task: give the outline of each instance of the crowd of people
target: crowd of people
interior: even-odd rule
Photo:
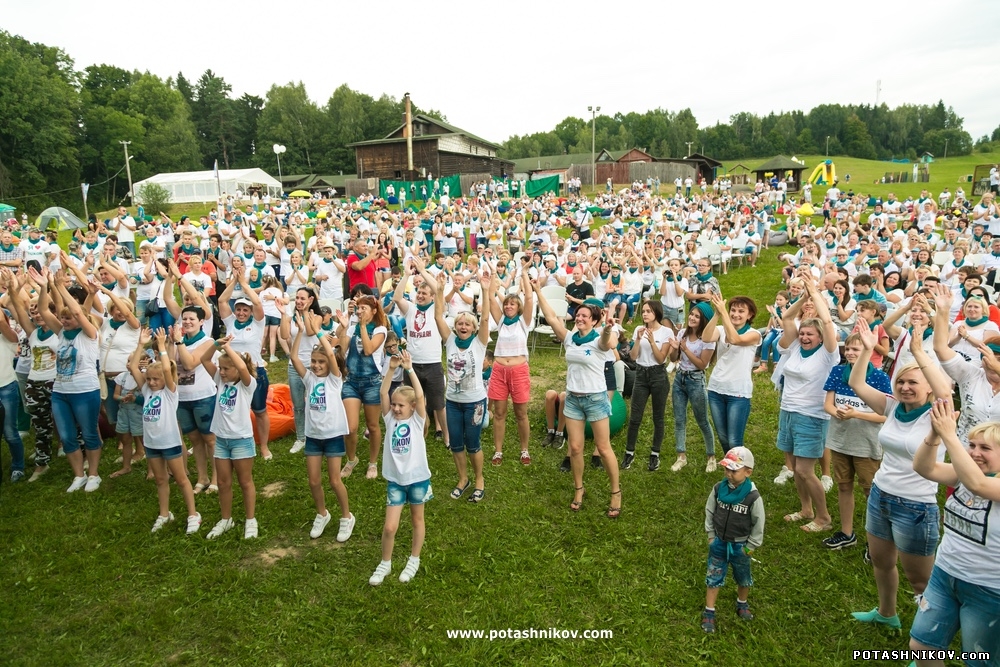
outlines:
[[[465,196],[400,210],[370,196],[354,202],[312,202],[225,199],[202,219],[118,215],[78,231],[65,250],[30,227],[0,232],[0,369],[0,394],[13,483],[26,478],[21,405],[35,431],[33,482],[52,469],[55,448],[73,470],[68,492],[97,492],[102,481],[100,420],[117,432],[125,475],[144,457],[160,498],[154,533],[170,523],[170,477],[184,497],[189,535],[201,531],[196,496],[218,494],[219,518],[206,536],[214,540],[233,527],[233,474],[243,491],[245,538],[258,536],[252,463],[258,454],[269,461],[268,368],[286,359],[296,428],[291,454],[304,453],[316,513],[310,535],[319,539],[331,519],[324,495],[322,460],[340,512],[337,541],[349,540],[355,525],[345,481],[363,459],[366,479],[382,476],[388,484],[381,559],[369,583],[379,585],[390,572],[394,538],[405,505],[410,505],[414,541],[400,581],[416,576],[425,531],[423,504],[433,497],[425,448],[432,437],[449,447],[456,467],[451,499],[479,503],[487,498],[483,430],[493,425],[492,466],[502,466],[511,405],[521,466],[532,464],[530,336],[542,322],[564,349],[566,390],[547,392],[542,447],[568,448],[562,467],[573,480],[572,512],[584,505],[585,427],[593,432],[592,465],[609,475],[608,518],[624,512],[620,471],[634,465],[648,404],[653,425],[647,470],[658,471],[671,387],[676,473],[686,466],[688,406],[702,434],[707,474],[722,466],[726,476],[708,494],[705,528],[709,538],[703,630],[715,631],[715,603],[729,565],[738,584],[736,615],[749,620],[750,554],[764,542],[764,508],[745,438],[758,373],[769,373],[781,400],[776,445],[786,461],[774,484],[794,483],[800,504],[783,517],[837,550],[856,545],[854,484],[866,494],[865,539],[878,590],[878,607],[854,615],[859,621],[901,627],[896,610],[897,558],[918,601],[910,646],[946,649],[960,627],[966,650],[1000,651],[992,625],[1000,616],[1000,581],[997,577],[1000,428],[992,399],[1000,385],[1000,311],[991,299],[1000,261],[1000,217],[990,192],[973,205],[960,197],[943,207],[925,192],[918,200],[876,202],[830,187],[817,228],[782,194],[680,185],[662,196],[656,183],[616,191],[530,198],[484,184]],[[755,268],[779,213],[798,252],[784,252],[783,288],[768,305],[740,295],[722,295],[716,273],[739,263]],[[631,401],[624,447],[616,454],[611,435],[612,399],[627,377]],[[939,544],[938,485],[954,487],[944,506],[944,532]],[[836,522],[825,497],[836,486],[839,516]],[[957,420],[950,398],[957,383],[962,411]],[[188,482],[187,456],[195,457],[195,484]],[[367,455],[357,452],[362,435],[368,439]]]

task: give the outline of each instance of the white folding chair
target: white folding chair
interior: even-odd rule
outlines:
[[[554,330],[547,321],[546,324],[536,324],[533,330],[532,346],[531,351],[534,352],[538,344],[538,340],[539,336],[554,336]],[[563,299],[548,300],[548,302],[556,317],[564,321],[568,311],[568,303]],[[561,344],[558,348],[562,349]]]
[[[554,300],[565,300],[566,287],[559,285],[548,285],[540,289],[541,294],[550,302]]]
[[[331,308],[331,311],[335,313],[342,308],[344,302],[340,299],[319,299],[319,306],[327,306]]]
[[[935,265],[939,267],[943,267],[948,261],[952,260],[952,253],[945,251],[938,251],[933,254],[932,260]]]

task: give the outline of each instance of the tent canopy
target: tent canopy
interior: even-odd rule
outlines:
[[[273,196],[280,195],[282,189],[280,182],[259,168],[218,170],[218,182],[214,171],[163,173],[135,183],[134,188],[137,202],[141,203],[141,189],[143,185],[154,183],[163,187],[170,192],[170,203],[187,203],[214,202],[220,194],[232,194],[239,190],[246,192],[249,188],[256,187]]]
[[[87,224],[70,211],[61,207],[50,207],[42,212],[36,220],[36,225],[39,229],[44,230],[55,224],[57,230],[86,228]]]

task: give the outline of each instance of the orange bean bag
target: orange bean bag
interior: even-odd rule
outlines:
[[[267,409],[270,420],[268,442],[272,442],[295,432],[295,426],[292,401],[288,384],[271,384],[268,391],[267,404]],[[254,425],[255,440],[260,441],[255,414],[251,413],[251,418]]]

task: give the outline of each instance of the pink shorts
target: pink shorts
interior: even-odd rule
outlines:
[[[521,404],[528,403],[530,396],[530,377],[529,366],[527,362],[516,366],[510,367],[494,363],[488,386],[488,399],[493,400],[505,401],[510,397],[514,404]]]

